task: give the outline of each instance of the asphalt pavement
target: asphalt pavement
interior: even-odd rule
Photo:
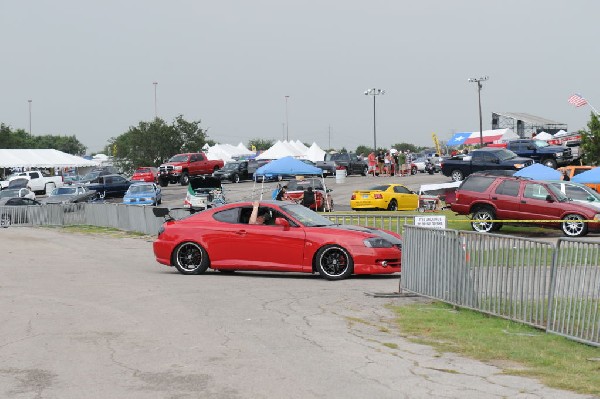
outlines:
[[[313,275],[273,273],[208,273],[198,276],[184,276],[154,261],[150,238],[77,234],[51,228],[10,227],[0,232],[0,397],[21,399],[172,398],[563,398],[586,397],[549,388],[532,379],[505,375],[499,367],[451,354],[441,354],[428,346],[412,343],[402,337],[393,322],[394,316],[386,305],[400,305],[424,299],[372,297],[368,293],[390,293],[398,291],[398,276],[361,276],[331,283]]]

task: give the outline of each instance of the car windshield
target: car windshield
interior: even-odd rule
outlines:
[[[502,161],[514,158],[519,156],[517,154],[510,150],[505,149],[501,149],[495,152],[495,153],[499,160]]]
[[[389,185],[378,185],[380,186],[375,186],[370,188],[369,191],[384,191],[388,189]]]
[[[93,180],[99,176],[100,172],[91,172],[83,176],[82,180]]]
[[[19,197],[19,189],[12,190],[8,189],[7,189],[0,191],[0,198],[4,198]]]
[[[545,141],[541,140],[535,140],[534,142],[536,146],[541,148],[542,147],[546,147],[550,145]]]
[[[313,189],[318,190],[322,190],[324,189],[321,181],[314,179],[309,180],[292,180],[288,182],[287,187],[287,191],[304,191],[309,187],[313,187]]]
[[[154,191],[153,186],[149,185],[134,185],[129,188],[128,192],[131,194],[149,193]]]
[[[136,174],[151,173],[151,170],[148,168],[138,168],[135,172]]]
[[[176,155],[172,157],[171,157],[168,162],[185,162],[188,160],[188,156],[186,155]]]
[[[231,162],[233,163],[228,163],[224,165],[223,170],[229,171],[236,170],[238,169],[239,163],[235,162]]]
[[[326,154],[325,160],[328,161],[347,160],[348,158],[348,154],[340,153],[338,154]]]
[[[50,196],[60,195],[73,195],[77,193],[77,188],[75,187],[58,187],[60,188],[56,188],[51,192]]]
[[[283,205],[282,209],[286,212],[304,225],[308,227],[313,227],[328,226],[335,224],[328,219],[301,205],[295,204],[290,204],[288,205]]]

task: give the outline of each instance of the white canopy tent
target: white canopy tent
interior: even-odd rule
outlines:
[[[289,156],[296,157],[300,157],[299,151],[290,146],[289,143],[285,143],[281,141],[277,141],[276,143],[267,150],[260,154],[256,159],[261,160],[261,159],[268,160],[273,160],[278,159]]]
[[[82,157],[76,156],[53,149],[0,149],[0,168],[11,168],[15,167],[34,168],[53,168],[76,167],[89,167],[98,166],[99,162],[95,160],[89,160]]]
[[[307,159],[313,162],[323,161],[325,156],[326,152],[319,147],[316,143],[317,142],[313,142],[313,144],[308,149],[302,158]]]
[[[543,131],[539,133],[535,136],[536,141],[537,140],[543,140],[545,141],[550,140],[554,138],[554,136],[546,132]]]

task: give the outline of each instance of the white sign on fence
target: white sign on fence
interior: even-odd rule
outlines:
[[[432,228],[439,229],[446,229],[446,216],[440,215],[432,215],[430,216],[414,216],[414,225],[416,226]]]

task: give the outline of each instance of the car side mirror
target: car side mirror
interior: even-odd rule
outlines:
[[[546,201],[549,202],[554,202],[554,199],[553,198],[549,193],[546,197]]]
[[[283,230],[288,230],[290,229],[290,225],[287,219],[278,217],[278,218],[275,219],[275,225],[281,226],[285,229]]]

